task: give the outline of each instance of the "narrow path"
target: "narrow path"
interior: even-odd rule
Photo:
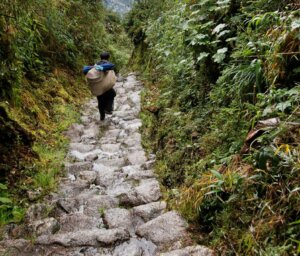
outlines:
[[[194,246],[184,247],[192,243],[186,230],[188,224],[174,211],[167,211],[165,201],[160,201],[161,197],[160,187],[152,170],[154,157],[147,158],[141,144],[141,136],[139,132],[141,121],[138,117],[140,110],[140,93],[142,89],[141,83],[137,81],[134,74],[130,74],[124,82],[120,82],[115,86],[117,94],[114,113],[103,122],[99,121],[97,103],[94,99],[86,105],[82,117],[82,124],[73,124],[66,134],[71,140],[70,149],[65,163],[67,175],[60,185],[59,193],[52,195],[45,204],[35,204],[28,210],[24,232],[32,234],[34,238],[32,243],[20,238],[15,240],[11,238],[13,233],[22,233],[18,227],[12,227],[8,230],[6,240],[0,244],[0,253],[8,249],[11,255],[41,255],[94,256],[106,255],[110,256],[153,256],[157,255],[174,256],[196,255],[203,256],[211,256],[212,252],[207,248],[200,246]]]

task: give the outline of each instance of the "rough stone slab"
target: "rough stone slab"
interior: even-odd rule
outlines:
[[[83,180],[85,180],[90,184],[94,183],[96,179],[97,175],[94,171],[82,171],[80,172],[78,177]]]
[[[144,203],[142,200],[137,197],[137,194],[133,186],[134,185],[133,183],[128,181],[126,181],[119,183],[115,183],[114,186],[108,188],[107,193],[107,194],[112,196],[118,198],[119,202],[119,204],[123,207],[135,206],[140,205]]]
[[[40,236],[36,238],[36,243],[40,245],[48,245],[57,244],[62,245],[66,247],[77,246],[100,246],[101,244],[110,245],[115,243],[118,241],[127,241],[130,237],[129,233],[122,229],[113,229],[109,230],[103,229],[93,229],[91,230],[83,230],[75,232],[71,232],[62,234],[57,234],[49,236]]]
[[[74,150],[72,151],[68,154],[71,159],[75,159],[76,161],[83,162],[83,161],[87,162],[87,159],[94,159],[98,156],[103,154],[103,151],[99,149],[95,149],[95,150],[87,152],[88,153],[82,153],[78,151]]]
[[[206,247],[197,245],[199,246],[193,246],[187,247],[183,249],[171,251],[172,252],[162,253],[161,256],[212,256],[214,255],[213,251]]]
[[[166,209],[167,204],[163,201],[159,201],[161,202],[155,202],[143,205],[138,206],[133,208],[132,211],[133,211],[133,215],[142,218],[143,222],[147,222],[161,215]]]
[[[111,230],[107,230],[104,232],[100,232],[102,233],[98,234],[97,239],[100,243],[107,245],[110,245],[115,243],[118,241],[125,241],[129,239],[130,239],[130,235],[126,230],[122,229],[109,229]]]
[[[122,112],[126,111],[131,110],[131,106],[127,104],[123,105],[119,108],[119,111],[123,111]]]
[[[123,144],[124,141],[127,137],[128,139],[128,133],[124,130],[123,129],[118,138],[118,142],[121,142]]]
[[[120,168],[125,165],[125,159],[122,157],[118,157],[120,158],[104,159],[99,159],[96,161],[94,162],[97,164],[101,164],[105,166],[117,168]]]
[[[78,179],[80,180],[73,181],[75,182],[70,181],[66,182],[65,183],[60,185],[60,193],[65,196],[72,197],[73,197],[79,194],[85,189],[89,187],[90,185],[87,181]]]
[[[129,161],[131,165],[141,165],[145,163],[147,159],[146,160],[145,152],[141,150],[140,151],[136,151],[128,154],[127,156],[128,160]]]
[[[50,236],[43,236],[37,237],[36,242],[36,244],[41,245],[49,245],[58,244],[66,247],[75,246],[96,246],[98,245],[97,236],[102,231],[96,230],[85,230],[83,231],[73,232],[62,234],[58,234]]]
[[[69,198],[63,198],[59,199],[56,203],[58,208],[62,209],[64,213],[70,213],[74,211],[76,203],[75,199]]]
[[[84,210],[84,213],[89,216],[101,217],[101,213],[103,210],[117,207],[119,204],[119,200],[116,198],[106,195],[101,195],[99,196],[95,196],[91,198],[87,199]]]
[[[127,179],[140,180],[145,179],[154,178],[155,176],[152,170],[144,170],[139,167],[141,166],[127,166],[122,168],[122,172],[123,172],[126,178]]]
[[[26,248],[30,248],[32,246],[30,241],[23,239],[17,239],[13,240],[6,240],[0,241],[0,255],[7,256],[5,255],[12,256],[20,256],[20,252],[22,252],[26,250]]]
[[[117,94],[120,95],[124,95],[126,92],[127,91],[123,88],[121,87],[117,89]]]
[[[76,176],[74,175],[69,173],[67,176],[67,178],[71,181],[76,181]]]
[[[185,239],[187,235],[186,231],[187,225],[186,221],[181,217],[175,211],[171,211],[164,214],[142,225],[137,229],[136,233],[140,236],[152,241],[155,244],[161,249],[169,246],[173,243],[180,240]]]
[[[103,137],[109,138],[113,138],[113,136],[116,140],[118,136],[121,131],[120,129],[114,129],[112,130],[106,131],[105,136]]]
[[[134,120],[127,122],[124,123],[120,125],[122,128],[131,133],[137,132],[142,125],[141,121],[138,119],[134,119]]]
[[[100,129],[99,130],[99,125],[95,124],[90,124],[88,129],[85,129],[82,136],[81,137],[83,141],[86,139],[90,139],[95,138],[99,135]]]
[[[123,228],[126,230],[130,232],[132,230],[133,230],[132,216],[130,211],[126,209],[119,208],[115,208],[113,209],[109,209],[104,212],[104,222],[110,229],[115,228]]]
[[[117,143],[118,144],[105,144],[101,145],[101,149],[105,152],[113,153],[116,152],[120,151],[121,144]]]
[[[86,153],[90,151],[93,151],[95,149],[95,145],[89,145],[82,143],[71,143],[70,146],[70,150],[73,151],[77,151],[82,153]]]
[[[113,172],[117,170],[118,168],[116,167],[108,166],[101,163],[95,163],[94,164],[92,170],[95,172],[99,173],[104,172]],[[98,161],[100,162],[100,160]]]
[[[111,187],[108,188],[107,191],[108,194],[114,196],[114,197],[118,197],[123,194],[128,194],[134,192],[136,195],[132,182],[124,181],[125,182],[116,183]]]
[[[135,189],[137,196],[142,202],[147,203],[154,202],[160,199],[161,195],[160,187],[158,181],[155,179],[147,179],[145,180],[141,180],[141,182],[139,186],[135,188]]]
[[[144,203],[139,199],[138,199],[135,191],[129,191],[129,192],[121,194],[118,197],[120,204],[120,206],[125,207],[131,207],[139,205]]]
[[[84,126],[80,124],[72,124],[68,130],[69,131],[64,132],[63,134],[70,139],[71,142],[79,142],[81,141],[81,137],[83,133],[84,129]]]
[[[91,170],[92,166],[92,163],[90,162],[79,162],[75,163],[66,163],[65,166],[66,171],[72,174],[75,174],[81,171],[87,171]]]
[[[33,234],[38,235],[50,235],[56,233],[60,228],[60,226],[57,220],[53,218],[46,218],[46,219],[34,221],[29,224],[29,228]]]
[[[140,112],[141,108],[141,105],[140,92],[136,92],[134,93],[129,96],[129,99],[130,103],[129,101],[130,106],[135,107],[135,109],[139,110]]]
[[[116,247],[115,252],[114,250],[113,256],[153,256],[158,254],[157,246],[150,241],[148,241],[145,239],[139,239],[133,238],[129,241],[124,243]]]
[[[137,145],[141,145],[141,141],[142,141],[141,136],[142,135],[136,132],[134,134],[133,132],[130,136],[126,136],[124,142],[128,147],[132,147]]]
[[[81,213],[75,213],[71,214],[65,215],[59,218],[60,228],[59,233],[66,233],[78,231],[82,230],[95,229],[99,228],[100,229],[104,227],[102,219],[101,219],[94,217],[90,217],[85,215]]]
[[[117,176],[121,175],[120,174],[120,172],[111,171],[113,170],[111,169],[103,169],[103,170],[96,173],[96,179],[95,183],[98,185],[106,187],[110,187],[111,186],[118,181],[119,178],[122,178]]]
[[[132,110],[127,110],[123,112],[122,111],[118,111],[114,117],[113,118],[114,121],[117,125],[118,120],[121,121],[119,120],[126,121],[130,121],[135,120],[138,115],[139,112],[135,111],[131,109]],[[124,122],[123,123],[124,125]]]
[[[98,159],[99,158],[98,154],[90,154],[85,157],[85,161],[93,162],[94,161]]]
[[[125,96],[123,95],[117,98],[117,103],[118,101],[119,105],[121,105],[127,102],[128,99],[126,95]],[[117,111],[114,111],[114,115],[115,113]]]

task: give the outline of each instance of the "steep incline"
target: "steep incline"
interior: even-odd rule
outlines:
[[[82,117],[82,124],[73,124],[67,134],[71,141],[69,153],[65,164],[67,173],[60,186],[59,192],[51,196],[46,203],[34,205],[28,210],[25,227],[10,226],[7,231],[6,240],[1,243],[0,252],[10,251],[10,255],[54,255],[85,256],[106,255],[121,256],[188,255],[211,256],[212,252],[207,248],[200,246],[184,247],[192,244],[187,231],[187,223],[174,211],[168,211],[166,203],[160,200],[161,196],[160,186],[151,168],[155,160],[153,155],[147,158],[141,144],[141,137],[139,130],[141,123],[139,118],[141,83],[137,81],[135,75],[131,73],[124,82],[117,83],[116,88],[118,94],[114,114],[104,122],[99,122],[97,103],[93,100],[86,105]],[[33,243],[23,239],[24,235],[29,233],[32,237]]]

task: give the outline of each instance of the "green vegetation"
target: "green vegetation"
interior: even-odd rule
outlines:
[[[127,30],[135,46],[135,51],[131,62],[135,68],[140,68],[145,80],[146,88],[143,98],[144,144],[149,151],[156,152],[157,158],[156,169],[165,188],[165,194],[172,206],[180,210],[190,221],[195,233],[196,240],[213,248],[221,255],[297,255],[300,251],[300,227],[299,223],[300,209],[300,164],[299,160],[300,91],[299,69],[300,47],[300,24],[299,5],[297,1],[262,0],[252,1],[219,0],[153,1],[136,1],[135,7],[127,17]],[[275,118],[265,124],[258,122]]]
[[[123,70],[131,53],[131,44],[123,28],[120,18],[115,14],[104,9],[102,1],[92,0],[87,1],[79,0],[64,1],[58,0],[32,0],[28,1],[18,0],[2,0],[0,4],[0,140],[0,225],[9,222],[17,222],[21,220],[28,203],[28,199],[35,201],[40,199],[56,187],[58,178],[62,175],[63,160],[66,153],[68,141],[63,137],[62,132],[79,119],[79,109],[90,96],[81,71],[83,65],[94,64],[102,51],[109,51],[112,55],[112,61],[117,65],[118,71]]]

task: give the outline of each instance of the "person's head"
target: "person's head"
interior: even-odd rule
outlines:
[[[109,60],[110,56],[111,55],[107,52],[104,52],[100,54],[101,61],[102,60]]]

